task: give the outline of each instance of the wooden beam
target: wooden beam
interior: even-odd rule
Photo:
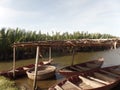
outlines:
[[[35,73],[34,77],[33,88],[33,90],[35,90],[37,89],[36,82],[37,84],[37,74],[38,66],[39,54],[39,46],[37,46],[36,55],[35,67],[35,71],[34,75]]]

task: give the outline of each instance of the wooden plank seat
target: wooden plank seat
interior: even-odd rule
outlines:
[[[27,70],[31,68],[27,67],[25,67],[24,65],[23,70]]]
[[[116,80],[116,78],[108,76],[108,75],[103,74],[95,72],[94,74],[96,77],[97,78],[101,79],[107,82],[115,82]]]
[[[70,68],[76,71],[80,71],[78,72],[84,71],[75,67],[71,66]]]
[[[110,75],[111,76],[118,78],[120,78],[120,75],[118,75],[114,73],[103,70],[99,70],[102,72]]]
[[[107,85],[110,84],[110,83],[102,80],[94,77],[89,76],[87,77],[93,80]]]
[[[85,84],[87,83],[81,82],[77,85],[83,90],[92,89],[93,89],[93,87],[89,85]]]
[[[84,71],[89,70],[91,68],[85,67],[84,67],[77,65],[76,67]]]
[[[94,68],[100,66],[98,64],[92,63],[86,63],[86,66],[89,68]]]
[[[62,90],[83,90],[80,88],[76,85],[69,81],[66,81],[64,85],[60,86],[64,89]]]
[[[61,70],[68,72],[72,72],[74,71],[66,68],[65,68]]]
[[[56,85],[55,88],[55,90],[65,90],[60,87],[60,86]]]
[[[100,83],[93,80],[91,80],[87,78],[80,76],[79,77],[85,84],[89,85],[94,88],[96,88],[105,86],[105,84]],[[83,87],[83,89],[84,89],[84,88]]]
[[[11,71],[8,71],[8,73],[11,72],[9,73],[13,73],[13,70],[9,70]],[[15,69],[15,72],[19,72],[19,70]]]
[[[111,72],[116,74],[120,74],[120,70],[116,69],[112,69],[112,67],[110,70]]]

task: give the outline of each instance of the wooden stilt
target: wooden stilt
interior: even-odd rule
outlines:
[[[49,61],[51,58],[51,47],[49,47]]]
[[[37,88],[36,84],[37,76],[38,63],[39,57],[39,46],[37,46],[36,55],[36,56],[35,69],[35,75],[33,85],[33,90],[36,90]]]
[[[113,45],[114,47],[115,50],[117,46],[117,44],[116,40]]]
[[[13,47],[13,78],[15,78],[15,67],[16,63],[15,62],[15,57],[16,59],[15,54],[16,49],[17,48]]]

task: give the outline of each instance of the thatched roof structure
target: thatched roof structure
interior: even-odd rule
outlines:
[[[120,40],[108,39],[79,39],[77,40],[66,40],[52,41],[42,41],[28,42],[21,42],[15,43],[14,42],[13,47],[34,47],[38,46],[43,47],[83,47],[98,46],[102,46],[105,47],[103,46],[107,47],[106,46],[110,47],[114,45],[115,41],[117,44],[116,43],[117,46],[120,45]]]

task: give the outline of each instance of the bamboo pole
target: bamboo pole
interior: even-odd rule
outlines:
[[[49,47],[49,61],[51,58],[51,47]]]
[[[36,90],[37,88],[36,84],[37,76],[38,63],[39,57],[39,46],[37,46],[36,55],[36,57],[35,67],[35,71],[34,75],[35,73],[33,85],[33,90]]]
[[[17,48],[13,47],[13,78],[15,78],[15,64],[16,66],[15,57],[16,59],[15,55],[16,51],[15,53],[16,49]]]

